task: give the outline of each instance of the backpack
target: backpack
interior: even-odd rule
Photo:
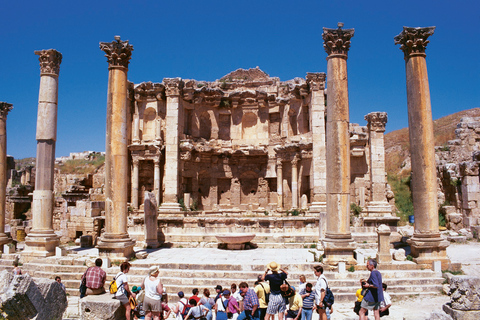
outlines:
[[[327,285],[327,287],[325,291],[325,296],[323,300],[324,305],[328,306],[326,307],[330,307],[333,305],[334,301],[334,296],[328,285],[328,282],[324,279]]]
[[[184,307],[181,313],[182,319],[185,319],[188,313],[192,307],[191,305],[187,303],[188,304],[186,304],[181,301],[178,301],[184,305]]]
[[[269,300],[270,293],[266,293],[266,291],[262,284],[260,282],[259,284],[261,285],[264,292],[265,300],[265,301],[268,306]]]
[[[118,290],[117,283],[116,285],[116,280],[120,274],[124,274],[122,273],[119,274],[113,278],[113,279],[110,283],[109,288],[109,292],[112,294],[116,294]],[[123,282],[122,285],[120,286],[123,286]]]

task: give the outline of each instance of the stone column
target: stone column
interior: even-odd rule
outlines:
[[[291,175],[292,181],[291,180],[292,192],[292,209],[294,209],[298,208],[298,163],[299,159],[297,155],[295,155],[293,160],[291,161],[292,167],[292,171]]]
[[[345,262],[349,264],[355,264],[356,262],[353,257],[353,251],[356,245],[352,238],[350,231],[350,147],[349,124],[349,112],[347,66],[348,51],[350,46],[350,40],[354,34],[354,29],[342,29],[343,24],[339,23],[338,29],[323,28],[324,47],[328,55],[327,60],[327,123],[326,169],[327,215],[327,229],[324,242],[324,246],[326,258],[325,263],[335,265],[339,262]]]
[[[145,192],[144,199],[144,214],[145,214],[144,218],[145,224],[145,242],[148,248],[159,248],[158,235],[158,222],[157,218],[158,214],[157,209],[157,203],[155,198],[155,194],[151,192]]]
[[[435,159],[433,125],[425,51],[426,45],[430,42],[426,39],[434,33],[435,27],[419,28],[404,27],[402,32],[394,38],[396,44],[401,44],[400,48],[404,53],[406,69],[407,98],[412,175],[411,185],[415,220],[415,228],[413,237],[409,241],[414,259],[417,263],[430,263],[436,260],[442,260],[442,265],[446,268],[448,261],[446,254],[447,241],[443,241],[439,233],[439,228],[437,198],[437,181]]]
[[[183,86],[183,82],[178,78],[169,78],[164,79],[165,91],[167,97],[166,108],[166,122],[165,151],[165,174],[164,178],[165,190],[165,194],[160,209],[162,211],[182,211],[178,200],[179,178],[179,145],[178,141],[179,131],[180,97]]]
[[[105,233],[101,235],[97,246],[101,255],[106,255],[112,258],[124,259],[133,255],[133,248],[135,241],[130,238],[127,231],[127,207],[128,169],[129,171],[127,140],[127,91],[128,85],[127,78],[128,66],[133,48],[128,41],[121,41],[120,36],[115,36],[115,40],[111,42],[100,42],[100,49],[105,52],[109,65],[109,73],[107,103],[106,145],[105,168]]]
[[[131,202],[132,206],[134,209],[138,209],[139,205],[138,200],[139,200],[138,196],[139,182],[139,159],[137,158],[133,158],[132,161],[133,167],[132,171],[131,198]]]
[[[33,193],[32,216],[32,228],[25,240],[25,247],[23,255],[27,256],[40,257],[51,256],[55,254],[55,247],[59,245],[59,238],[55,233],[53,229],[53,218],[54,196],[53,192],[54,182],[54,171],[55,149],[57,126],[58,79],[62,55],[54,49],[35,51],[39,57],[41,73],[36,134],[37,145],[35,189]]]
[[[390,252],[390,239],[391,231],[390,229],[387,225],[383,224],[377,228],[378,242],[378,249],[376,257],[377,262],[380,264],[391,264],[392,262],[392,256]]]
[[[140,144],[140,136],[139,131],[140,133],[139,124],[139,113],[138,109],[139,109],[138,103],[139,102],[135,101],[135,111],[133,117],[133,126],[132,135],[133,133],[132,142],[134,144]]]
[[[277,161],[277,209],[282,210],[283,208],[283,169],[282,162],[280,158],[278,158]]]
[[[6,124],[7,116],[8,112],[12,109],[12,104],[4,102],[0,102],[0,249],[3,250],[3,245],[11,241],[11,240],[5,233],[5,219],[6,215],[5,211],[6,207],[6,198],[7,176],[7,155]]]
[[[313,200],[309,211],[318,212],[326,212],[326,165],[325,112],[325,94],[324,94],[326,74],[324,73],[307,73],[307,81],[309,85],[311,96],[311,115],[310,113],[313,146],[312,149],[313,154],[312,159],[312,172],[311,177],[313,177]]]
[[[369,165],[370,171],[370,179],[371,185],[369,202],[366,208],[368,216],[373,217],[380,217],[391,216],[392,210],[386,198],[385,163],[385,157],[384,138],[385,126],[387,122],[387,112],[372,112],[365,116],[369,133],[370,161]]]
[[[161,185],[160,166],[160,160],[159,158],[155,158],[154,161],[154,190],[156,201],[156,203],[160,203]]]

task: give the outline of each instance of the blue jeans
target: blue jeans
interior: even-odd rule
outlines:
[[[258,307],[254,314],[251,314],[251,310],[245,310],[241,313],[240,314],[237,318],[237,320],[246,320],[244,319],[251,320],[259,320],[260,314]]]
[[[304,320],[310,320],[312,319],[313,309],[308,309],[310,310],[304,309],[302,307],[301,319]]]

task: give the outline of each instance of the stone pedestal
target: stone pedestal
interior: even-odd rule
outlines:
[[[105,233],[101,235],[97,245],[101,255],[105,255],[115,258],[123,258],[132,256],[135,241],[130,238],[127,232],[127,194],[128,172],[129,168],[128,161],[127,136],[127,75],[129,62],[133,48],[127,41],[121,41],[118,35],[112,43],[101,42],[100,47],[106,54],[109,64],[109,73],[107,107],[107,122],[105,168]]]
[[[158,248],[159,246],[157,231],[158,231],[158,223],[157,218],[158,214],[157,209],[157,203],[155,198],[155,194],[151,192],[145,192],[144,201],[144,209],[145,219],[144,217],[145,225],[145,242],[148,248]]]
[[[163,202],[160,207],[159,211],[181,211],[181,207],[178,201],[179,177],[179,156],[180,154],[178,145],[180,104],[180,97],[183,86],[183,82],[178,78],[169,78],[164,79],[165,91],[167,97],[166,108],[166,122],[165,153],[165,167],[164,176],[165,192]]]
[[[334,265],[341,261],[351,265],[356,263],[352,253],[356,246],[350,232],[350,150],[349,117],[347,66],[348,50],[350,46],[350,40],[354,33],[354,29],[342,29],[343,24],[339,24],[338,29],[323,28],[324,48],[328,54],[327,61],[327,85],[328,89],[327,102],[326,176],[327,230],[323,244],[326,257],[324,263]]]
[[[376,258],[378,264],[391,264],[392,262],[392,256],[390,253],[390,237],[391,231],[389,227],[385,225],[381,225],[377,228],[378,240],[378,250]]]
[[[446,254],[446,249],[448,242],[443,240],[439,233],[438,209],[437,200],[437,180],[435,160],[433,125],[425,50],[428,42],[427,38],[433,34],[435,27],[421,28],[414,28],[404,27],[403,31],[395,37],[395,43],[401,45],[401,49],[404,53],[406,64],[407,94],[412,175],[411,185],[415,220],[415,228],[414,235],[409,241],[414,259],[418,263],[425,263],[429,264],[436,260],[441,260],[444,267],[448,266],[448,260]]]
[[[5,102],[0,102],[0,247],[4,247],[2,246],[12,240],[5,234],[5,220],[6,198],[7,174],[7,155],[6,124],[7,116],[8,112],[12,109],[12,105]]]
[[[36,133],[37,145],[35,189],[33,193],[32,214],[32,228],[25,240],[25,248],[22,255],[33,257],[42,257],[55,255],[55,249],[59,244],[59,238],[55,233],[53,229],[53,218],[54,196],[53,192],[54,182],[54,171],[55,149],[57,127],[58,76],[62,57],[61,53],[54,49],[35,51],[39,57],[41,73]]]

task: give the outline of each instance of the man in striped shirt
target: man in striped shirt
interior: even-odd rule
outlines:
[[[259,302],[258,297],[254,290],[248,288],[248,284],[245,282],[241,282],[239,285],[240,291],[245,294],[243,302],[244,302],[244,311],[238,316],[237,320],[259,320],[259,312],[258,308],[259,306]]]
[[[305,287],[305,288],[300,291],[300,294],[303,300],[303,305],[302,309],[301,318],[303,320],[311,320],[312,317],[315,300],[315,291],[313,290],[313,286],[311,283],[307,283]]]

